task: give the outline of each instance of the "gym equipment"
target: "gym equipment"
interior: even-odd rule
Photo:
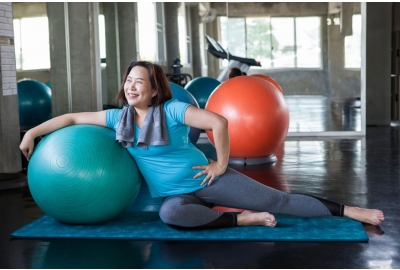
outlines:
[[[253,74],[249,75],[252,76],[260,78],[265,80],[271,83],[283,94],[284,94],[283,90],[277,81],[272,78],[272,77],[262,74]]]
[[[181,73],[181,69],[183,66],[182,64],[181,66],[180,60],[179,58],[175,58],[172,65],[171,66],[173,70],[173,73],[166,73],[166,75],[170,82],[172,82],[183,87],[188,83],[188,81],[192,80],[192,76],[190,74],[186,73]]]
[[[247,73],[251,66],[261,66],[261,64],[254,59],[250,58],[244,58],[233,55],[227,52],[223,48],[221,44],[220,44],[212,38],[207,35],[205,36],[207,43],[206,48],[208,52],[209,52],[214,56],[220,59],[228,59],[229,63],[227,67],[220,73],[217,79],[218,81],[222,82],[226,81],[226,79],[229,69],[235,67],[239,68],[243,72]]]
[[[30,79],[22,79],[17,82],[18,100],[19,111],[20,127],[24,130],[29,129],[51,119],[52,115],[51,89],[45,84],[39,81]]]
[[[199,104],[198,103],[191,93],[186,90],[182,87],[174,83],[170,82],[169,83],[172,93],[172,97],[177,100],[183,102],[188,103],[198,108],[199,108]],[[201,130],[193,127],[190,127],[189,136],[189,138],[192,144],[196,144],[200,136],[201,132]]]
[[[200,108],[204,109],[208,99],[210,95],[215,89],[215,88],[221,84],[221,82],[213,78],[209,77],[197,77],[188,83],[185,87],[185,89],[191,93],[197,101],[199,105]]]
[[[49,134],[42,139],[35,149],[28,166],[28,185],[34,200],[45,213],[57,220],[65,223],[84,224],[95,223],[107,221],[116,217],[129,207],[139,192],[141,178],[136,164],[130,153],[115,140],[115,132],[109,128],[91,125],[75,125],[63,128]]]
[[[282,94],[270,83],[262,79],[251,76],[237,76],[221,84],[211,95],[206,105],[206,109],[222,115],[228,119],[229,123],[228,127],[230,139],[230,158],[229,163],[234,164],[255,164],[275,162],[277,157],[272,153],[284,142],[288,131],[289,123],[289,110]],[[211,131],[206,131],[209,140],[214,144],[214,139]]]

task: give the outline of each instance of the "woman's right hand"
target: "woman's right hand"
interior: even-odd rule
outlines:
[[[34,144],[34,139],[36,138],[32,138],[29,134],[29,130],[24,136],[21,142],[19,147],[23,154],[29,162],[29,160],[33,152]]]

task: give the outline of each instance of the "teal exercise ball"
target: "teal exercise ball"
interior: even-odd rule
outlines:
[[[108,221],[118,216],[130,206],[138,194],[140,186],[140,174],[133,157],[115,139],[115,132],[108,128],[92,125],[73,125],[54,131],[43,138],[35,148],[28,165],[28,185],[33,198],[39,207],[48,215],[61,222],[76,224],[88,224]]]
[[[211,94],[211,93],[222,83],[217,80],[213,78],[209,77],[198,77],[188,82],[190,83],[186,84],[185,89],[191,93],[194,96],[198,103],[200,108],[204,109],[207,102]]]
[[[193,106],[199,108],[199,104],[198,103],[191,93],[190,93],[182,87],[172,82],[169,82],[171,88],[172,94],[172,98],[176,99],[179,101],[191,104]],[[192,144],[196,144],[200,136],[201,132],[201,130],[193,127],[190,127],[189,136],[189,138]]]
[[[39,81],[30,79],[22,79],[17,82],[18,100],[19,117],[20,121],[20,127],[23,129],[28,129],[32,127],[36,126],[48,120],[52,117],[52,112],[51,89],[47,85]]]

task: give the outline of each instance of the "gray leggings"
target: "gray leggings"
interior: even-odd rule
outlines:
[[[274,214],[284,214],[305,217],[328,216],[332,215],[343,216],[343,212],[344,206],[324,199],[302,194],[291,194],[274,189],[258,182],[228,167],[227,171],[209,186],[189,194],[177,195],[170,196],[165,198],[161,206],[159,214],[162,221],[172,227],[186,229],[220,228],[236,226],[236,213],[224,213],[210,209],[214,206],[220,206],[267,212]]]

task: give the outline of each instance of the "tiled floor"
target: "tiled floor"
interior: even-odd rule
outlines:
[[[0,190],[0,268],[400,268],[400,195],[400,126],[393,125],[392,127],[368,127],[366,137],[362,139],[351,138],[347,139],[323,138],[304,139],[288,138],[275,154],[278,159],[277,163],[248,166],[235,165],[234,168],[265,184],[284,191],[306,193],[361,207],[378,208],[384,211],[386,219],[381,226],[363,225],[369,237],[369,243],[301,243],[279,242],[185,242],[98,240],[34,240],[10,239],[9,234],[42,214],[31,198],[26,187],[4,190]],[[150,199],[147,194],[143,193],[139,195],[136,207],[146,210],[154,210],[159,206],[159,200]],[[207,144],[199,144],[199,148],[203,149],[211,158],[215,155]]]

